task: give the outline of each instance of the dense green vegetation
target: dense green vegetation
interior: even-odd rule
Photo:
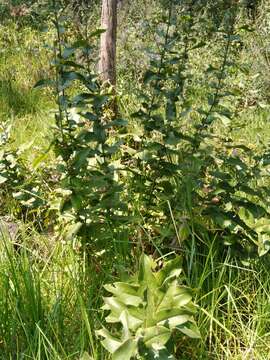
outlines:
[[[102,83],[97,73],[100,39],[100,1],[27,1],[3,1],[0,5],[0,288],[0,359],[78,359],[82,360],[131,359],[230,359],[270,359],[270,282],[269,278],[270,222],[269,81],[270,7],[269,1],[199,0],[152,0],[120,1],[118,11],[117,60],[117,83],[115,88]]]

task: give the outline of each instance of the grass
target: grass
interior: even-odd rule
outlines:
[[[224,262],[219,264],[214,262],[211,254],[207,261],[210,261],[211,265],[204,268],[203,271],[204,276],[200,279],[200,283],[203,288],[206,284],[207,290],[202,291],[203,295],[197,300],[201,307],[201,326],[207,338],[209,357],[216,359],[240,359],[244,358],[267,359],[269,352],[269,323],[266,319],[269,312],[269,282],[267,278],[267,266],[258,265],[248,269],[239,266],[239,264],[233,264],[228,257]]]
[[[36,240],[36,248],[33,248],[33,233],[31,239],[26,236],[15,251],[14,245],[6,236],[2,235],[1,240],[1,286],[0,291],[1,323],[0,336],[1,340],[0,351],[1,358],[61,359],[76,358],[86,350],[95,356],[97,344],[93,339],[94,333],[94,324],[98,323],[102,314],[99,310],[100,300],[99,292],[106,277],[101,278],[87,261],[83,261],[81,255],[70,246],[55,242],[48,244],[48,238],[39,236]],[[89,277],[88,272],[93,275]]]
[[[65,244],[47,236],[42,236],[27,229],[22,230],[22,237],[16,241],[20,245],[14,246],[14,242],[2,233],[0,255],[1,262],[0,271],[0,359],[78,359],[86,352],[94,359],[109,359],[95,337],[95,330],[101,327],[104,312],[100,309],[104,283],[113,281],[112,273],[115,254],[110,253],[102,259],[102,263],[97,263],[94,257],[90,260],[70,244]],[[193,269],[196,265],[196,270],[187,281],[196,291],[195,301],[198,307],[198,322],[202,335],[202,340],[190,343],[190,339],[180,338],[178,354],[179,359],[256,359],[260,360],[268,359],[270,334],[270,293],[269,264],[258,262],[248,269],[240,266],[232,261],[228,254],[220,264],[212,246],[205,258],[195,252]]]

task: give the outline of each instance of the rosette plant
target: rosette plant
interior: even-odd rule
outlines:
[[[194,317],[196,308],[192,301],[192,293],[190,289],[180,284],[179,279],[181,272],[180,264],[182,260],[179,258],[166,262],[160,267],[160,263],[145,255],[141,255],[139,271],[126,282],[117,282],[112,285],[105,285],[106,290],[112,294],[112,296],[104,298],[104,303],[103,309],[109,311],[109,315],[106,318],[107,323],[116,324],[120,324],[121,328],[121,336],[117,331],[112,333],[105,328],[98,330],[96,334],[103,338],[102,344],[112,355],[112,360],[147,359],[165,359],[163,360],[175,359],[168,346],[169,341],[175,332],[180,332],[192,338],[199,338],[200,334],[195,322]]]

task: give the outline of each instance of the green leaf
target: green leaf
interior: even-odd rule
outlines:
[[[156,73],[151,70],[147,70],[144,75],[144,80],[143,78],[144,84],[150,83],[148,82],[155,80],[159,80],[161,79],[160,75]]]
[[[114,126],[126,126],[128,125],[128,121],[123,119],[118,119],[111,121],[111,122],[104,126],[104,128],[110,128]]]
[[[40,88],[52,86],[55,86],[55,82],[53,80],[49,79],[41,79],[43,80],[39,80],[34,86],[35,89]]]
[[[147,283],[148,286],[151,287],[156,283],[156,280],[152,272],[152,268],[156,266],[155,262],[149,257],[144,254],[143,254],[140,259],[139,275],[138,280],[139,278],[139,282],[143,282]]]
[[[133,289],[129,286],[122,283],[123,284],[116,283],[115,286],[109,285],[104,285],[105,289],[113,294],[122,302],[126,305],[139,306],[143,301],[135,292],[135,295],[131,293]]]
[[[179,330],[186,335],[191,338],[195,338],[196,339],[201,338],[200,332],[199,331],[195,323],[191,322],[187,323],[188,324],[178,326],[177,329]]]
[[[189,314],[184,314],[175,316],[171,316],[170,312],[168,311],[166,319],[163,320],[158,322],[158,325],[162,325],[170,328],[171,330],[177,327],[186,323],[191,320],[192,320],[192,316]],[[171,311],[172,315],[174,311],[172,309]],[[164,311],[163,314],[165,315]],[[161,316],[160,313],[159,316]]]
[[[164,326],[157,325],[159,326],[155,326],[148,328],[145,329],[143,335],[144,342],[147,347],[161,348],[162,347],[167,343],[171,336],[171,331],[167,328]]]
[[[114,297],[104,297],[103,299],[105,304],[102,308],[106,310],[110,310],[117,313],[119,312],[119,315],[125,309],[125,305],[118,299]]]
[[[135,340],[133,339],[128,339],[122,344],[120,346],[113,354],[112,356],[112,360],[129,360],[136,355],[137,351],[137,344]]]
[[[70,199],[73,207],[75,210],[79,210],[81,207],[81,203],[82,205],[83,200],[82,196],[76,194],[72,194]]]
[[[100,28],[99,28],[94,31],[90,33],[89,37],[95,37],[100,35],[105,32],[106,32],[106,29]]]
[[[121,313],[120,318],[119,318],[123,326],[123,337],[122,335],[123,340],[126,340],[130,338],[130,333],[129,328],[130,330],[129,323],[128,314],[127,310],[125,310]]]
[[[193,309],[189,309],[186,307],[184,308],[171,308],[159,311],[156,312],[155,317],[156,322],[158,323],[162,321],[170,319],[172,317],[180,315],[186,316],[184,315],[193,316],[194,314],[194,313]]]
[[[76,49],[72,47],[66,47],[63,52],[62,56],[65,60],[66,59],[72,55],[73,55]]]
[[[160,311],[176,307],[180,308],[186,305],[191,301],[192,297],[191,291],[189,289],[180,287],[177,282],[177,280],[174,280],[170,285],[161,302],[158,307]]]
[[[179,276],[181,272],[182,259],[180,257],[176,257],[176,258],[172,260],[167,262],[164,266],[158,273],[156,277],[158,281],[158,282],[161,286],[164,282],[172,279]]]
[[[239,210],[238,214],[241,220],[245,222],[246,224],[247,225],[252,228],[254,225],[255,227],[255,220],[252,213],[246,208],[242,207]]]
[[[100,329],[101,330],[96,331],[96,335],[99,336],[104,337],[104,340],[101,341],[102,345],[106,348],[105,349],[111,353],[113,353],[120,347],[122,343],[121,340],[118,339],[111,335],[109,331],[104,328]]]
[[[175,102],[169,99],[167,102],[166,107],[166,118],[168,121],[172,121],[176,119],[176,106]]]
[[[0,184],[1,184],[5,183],[8,179],[5,177],[1,175],[0,176]]]
[[[208,44],[204,41],[201,41],[199,42],[192,47],[191,48],[190,50],[192,50],[200,48],[205,46],[206,45]]]
[[[217,118],[221,120],[222,124],[225,126],[229,126],[231,123],[231,119],[228,117],[222,114],[218,113],[216,113]]]
[[[82,223],[81,222],[77,222],[77,223],[69,225],[66,227],[64,237],[69,241],[73,240],[74,238],[77,234],[81,228],[82,227]]]
[[[183,221],[179,228],[179,237],[181,242],[187,240],[191,233],[188,223],[185,221]]]
[[[92,153],[91,149],[87,148],[87,149],[80,150],[75,153],[74,162],[74,166],[78,169],[84,165],[86,165],[87,160],[88,158]]]
[[[128,326],[131,331],[135,331],[142,325],[144,320],[145,320],[145,316],[143,316],[143,312],[138,313],[140,312],[138,310],[135,315],[135,317],[132,313],[131,309],[129,308],[127,313],[126,314]],[[107,317],[106,316],[106,321],[109,323],[116,323],[121,321],[121,317],[122,313],[118,316],[116,314],[112,313]]]
[[[270,235],[270,219],[264,217],[259,219],[255,222],[254,228],[257,233],[266,233]]]
[[[270,248],[270,235],[265,233],[263,234],[259,234],[258,239],[258,253],[260,257],[265,255],[265,254],[269,252]]]
[[[105,285],[104,288],[108,291],[117,295],[117,294],[121,294],[121,292],[126,292],[124,293],[132,295],[136,296],[138,295],[139,285],[137,284],[131,284],[123,282],[117,282],[112,285]]]
[[[68,71],[70,72],[63,72],[62,74],[62,78],[64,81],[65,82],[70,82],[76,80],[82,80],[83,82],[84,78],[83,75],[82,75],[78,72],[72,71]]]

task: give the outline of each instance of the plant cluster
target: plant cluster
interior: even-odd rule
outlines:
[[[10,131],[12,126],[5,126],[0,134],[0,142],[2,149],[0,152],[0,169],[1,173],[0,177],[1,193],[1,203],[3,215],[7,212],[13,212],[13,215],[24,218],[32,212],[35,214],[46,207],[46,202],[43,197],[43,183],[39,180],[38,176],[29,174],[29,170],[25,162],[22,157],[23,147],[15,150],[11,148]],[[12,203],[13,205],[9,208]]]
[[[49,85],[53,87],[57,99],[58,111],[55,117],[55,125],[53,146],[57,161],[57,172],[60,180],[59,187],[55,188],[52,194],[51,210],[56,211],[59,216],[59,223],[66,225],[64,230],[66,238],[71,239],[78,234],[88,246],[99,240],[97,246],[104,247],[108,238],[118,230],[115,236],[120,236],[119,229],[119,224],[125,224],[127,216],[127,207],[121,195],[123,191],[123,183],[120,172],[121,167],[117,157],[122,142],[120,134],[124,130],[115,131],[124,128],[127,122],[119,118],[114,117],[110,110],[110,105],[113,100],[112,90],[100,84],[96,75],[91,72],[93,47],[89,41],[99,35],[102,31],[96,31],[90,34],[88,38],[76,41],[71,45],[64,42],[64,25],[58,17],[56,12],[54,22],[56,29],[58,47],[55,48],[54,61],[56,76],[54,80],[40,80],[35,87]],[[84,63],[75,62],[77,53],[84,55]],[[74,95],[74,83],[76,88],[79,92]]]
[[[162,268],[157,271],[158,263],[146,255],[142,255],[138,273],[127,282],[119,282],[105,286],[106,290],[113,296],[104,298],[104,310],[109,310],[110,314],[106,318],[107,323],[121,323],[122,329],[122,334],[121,338],[117,338],[104,328],[98,331],[97,334],[105,339],[102,342],[103,346],[112,354],[114,360],[137,358],[140,359],[154,359],[158,358],[167,359],[175,359],[168,349],[168,343],[174,333],[178,331],[186,335],[191,338],[200,338],[200,334],[194,320],[194,316],[196,308],[192,302],[192,294],[189,288],[179,285],[179,277],[181,273],[181,258],[176,258],[164,264]]]

